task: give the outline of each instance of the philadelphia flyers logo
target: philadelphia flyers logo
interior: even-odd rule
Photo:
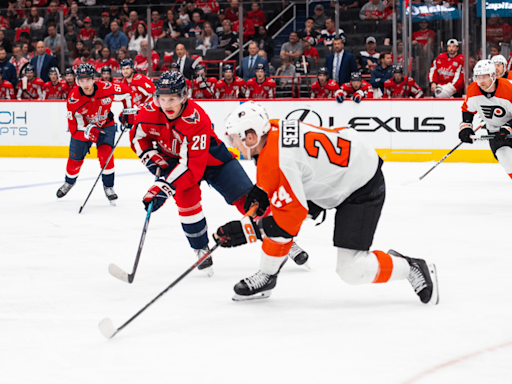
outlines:
[[[486,119],[491,119],[494,117],[500,118],[504,116],[505,116],[506,112],[504,108],[498,105],[491,106],[483,105],[481,107],[484,115]]]
[[[190,116],[185,116],[181,118],[186,122],[190,124],[195,124],[198,122],[200,122],[200,116],[196,109]]]

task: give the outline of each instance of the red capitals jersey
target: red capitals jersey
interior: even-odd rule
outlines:
[[[213,129],[211,120],[202,108],[192,100],[188,100],[181,116],[173,120],[169,120],[165,114],[153,102],[145,104],[137,115],[134,126],[130,133],[130,141],[132,149],[141,159],[146,152],[154,150],[154,143],[156,143],[158,151],[163,155],[164,159],[176,158],[181,160],[165,179],[178,190],[184,190],[201,181],[207,166],[218,166],[232,160],[234,156],[230,153],[216,135]]]
[[[109,59],[105,61],[102,59],[96,61],[94,65],[95,66],[95,70],[99,73],[101,73],[101,69],[106,66],[111,68],[112,72],[120,72],[120,68],[119,64],[115,59],[111,58],[109,58]]]
[[[93,124],[100,128],[110,126],[114,124],[114,117],[111,111],[113,101],[123,101],[127,108],[132,108],[131,104],[132,96],[129,88],[125,84],[100,81],[96,81],[94,85],[94,93],[90,96],[84,95],[80,87],[75,87],[70,94],[67,103],[67,108],[68,128],[73,138],[83,141],[88,141],[84,136],[85,129],[89,124]]]
[[[440,54],[434,61],[430,69],[429,78],[430,83],[434,83],[442,85],[450,83],[454,86],[458,93],[462,94],[464,86],[464,56],[459,54],[452,58],[451,59],[446,52]]]
[[[82,28],[79,33],[78,38],[78,40],[86,40],[95,41],[93,40],[97,37],[97,33],[95,29],[94,28],[90,28],[88,31],[86,28]]]
[[[59,80],[57,85],[53,85],[51,80],[44,84],[43,91],[43,99],[54,100],[59,100],[66,99],[69,92],[69,88],[67,84],[64,80]]]
[[[135,58],[134,60],[135,68],[138,72],[148,73],[148,58],[144,57],[140,54],[138,54]],[[156,71],[160,61],[160,56],[155,51],[151,51],[152,69],[152,71]]]
[[[149,101],[152,97],[152,95],[155,91],[155,87],[153,83],[149,78],[144,75],[140,74],[135,74],[132,79],[131,83],[128,83],[127,79],[123,78],[118,84],[125,84],[131,88],[132,96],[132,103],[134,107],[140,107]],[[125,108],[129,108],[124,102],[123,103]]]
[[[314,99],[324,99],[322,98],[331,99],[334,97],[334,93],[340,88],[337,82],[331,79],[329,79],[323,87],[318,80],[312,85],[311,90],[311,98]]]
[[[260,84],[255,77],[250,79],[246,82],[246,98],[253,99],[272,99],[276,97],[276,83],[272,78],[265,77],[265,80]]]
[[[408,98],[412,96],[414,98],[419,98],[423,97],[423,92],[421,88],[417,84],[413,78],[409,77],[404,77],[402,82],[398,84],[395,82],[393,78],[387,80],[384,84],[384,94],[383,98]]]
[[[200,0],[196,0],[195,2],[194,0],[194,6],[197,8],[201,9],[205,14],[212,13],[218,13],[220,9],[219,3],[215,0],[208,0],[204,2]]]
[[[205,82],[201,77],[197,77],[199,78],[194,79],[192,83],[192,98],[197,99],[211,99],[215,97],[215,92],[217,80],[213,77],[207,78]],[[205,86],[204,85],[206,82],[206,87],[201,88],[201,85]]]
[[[360,89],[356,92],[350,81],[341,85],[341,90],[342,90],[345,97],[351,96],[355,93],[358,92],[362,94],[363,98],[367,98],[369,99],[373,98],[373,89],[371,85],[371,84],[362,79],[362,83]]]
[[[14,88],[12,84],[8,81],[7,80],[3,80],[0,84],[0,100],[14,100],[15,98]]]
[[[40,78],[36,78],[32,81],[27,81],[27,89],[23,92],[22,86],[23,82],[19,81],[18,85],[18,89],[17,96],[18,100],[32,100],[30,99],[39,100],[43,100],[43,88],[45,83]]]
[[[424,46],[428,45],[427,44],[429,39],[435,40],[435,32],[427,29],[425,32],[420,31],[420,30],[413,33],[412,38],[412,39],[417,41],[418,43],[423,45]]]
[[[223,79],[216,83],[216,99],[235,99],[244,98],[246,92],[245,85],[245,81],[241,78],[235,76],[231,83],[229,84]]]
[[[162,33],[163,27],[163,20],[158,20],[157,23],[151,22],[151,35],[153,39],[157,39]]]

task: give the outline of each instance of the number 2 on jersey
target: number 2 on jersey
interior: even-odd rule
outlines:
[[[325,134],[318,132],[306,132],[304,140],[304,146],[309,156],[316,158],[318,158],[320,149],[319,146],[323,147],[331,163],[341,167],[347,167],[349,163],[351,142],[338,137],[337,146],[339,149],[339,153],[329,138]]]

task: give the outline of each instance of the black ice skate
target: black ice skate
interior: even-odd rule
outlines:
[[[118,197],[113,188],[114,187],[109,187],[103,186],[105,193],[105,194],[109,201],[111,205],[115,206],[116,205],[116,201],[118,198]]]
[[[58,190],[56,194],[58,198],[61,198],[65,196],[75,184],[70,184],[66,182],[58,189]]]
[[[437,275],[435,264],[431,263],[427,263],[422,259],[416,259],[404,256],[393,250],[387,252],[391,255],[405,258],[408,262],[411,268],[410,272],[407,279],[411,284],[414,290],[424,304],[437,305],[439,301],[439,297]]]
[[[288,254],[288,257],[294,261],[298,266],[304,265],[309,268],[310,267],[306,264],[308,260],[308,253],[306,252],[294,242],[293,242],[292,246]]]
[[[277,281],[277,275],[269,275],[261,271],[259,271],[251,276],[242,280],[234,286],[235,295],[231,298],[235,301],[242,301],[267,298],[271,295],[272,288],[275,288]]]
[[[209,277],[213,276],[214,272],[212,266],[213,264],[213,260],[211,256],[209,256],[198,266],[198,270],[201,270],[206,273]],[[202,249],[198,249],[194,250],[198,258],[199,259],[205,255],[205,254],[210,252],[210,250],[208,246],[207,246]]]

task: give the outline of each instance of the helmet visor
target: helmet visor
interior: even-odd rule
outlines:
[[[166,109],[164,108],[175,107],[182,104],[185,100],[185,93],[183,94],[158,94],[157,92],[158,102],[162,108]]]
[[[240,148],[245,145],[244,144],[242,140],[238,134],[234,133],[228,135],[228,140],[230,144],[233,147]]]

